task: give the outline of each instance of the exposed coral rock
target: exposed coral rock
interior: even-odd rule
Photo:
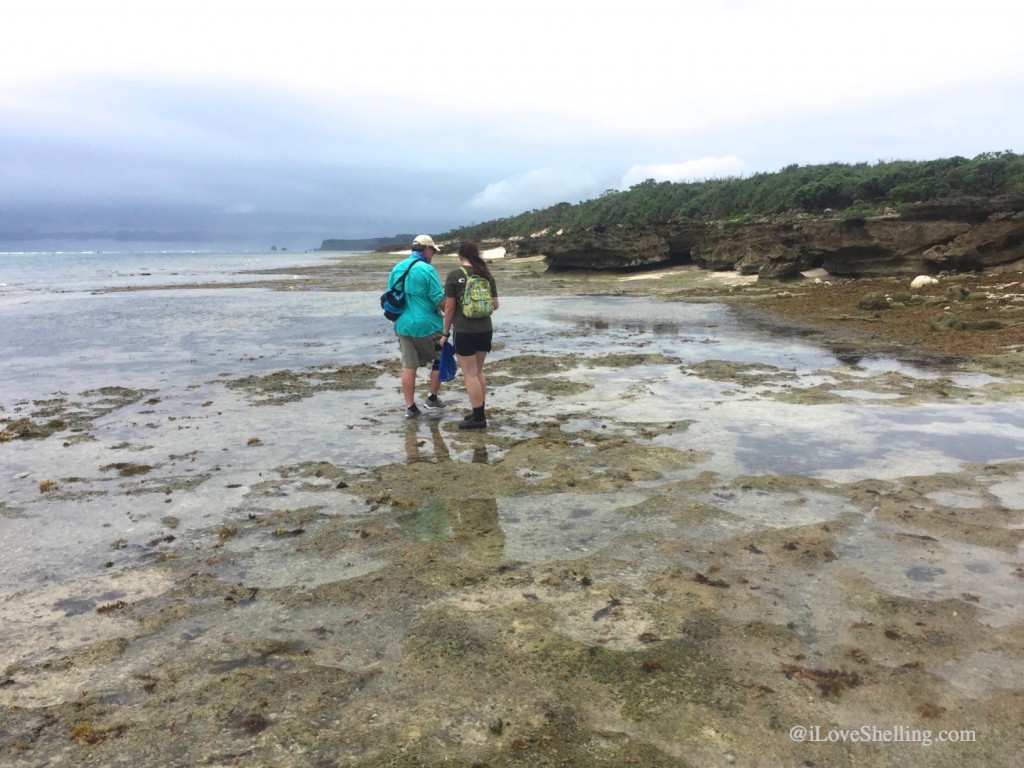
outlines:
[[[670,248],[666,239],[652,232],[613,231],[603,232],[589,230],[575,234],[546,238],[540,246],[549,266],[560,268],[576,268],[593,269],[624,268],[660,264],[670,260]]]
[[[1024,261],[1024,197],[961,198],[923,203],[903,208],[899,214],[869,218],[845,219],[832,215],[817,217],[797,213],[747,223],[681,224],[644,228],[611,227],[543,234],[506,243],[510,255],[542,254],[549,266],[557,268],[608,269],[663,265],[671,262],[690,261],[707,270],[734,270],[767,278],[787,278],[820,266],[833,275],[850,277],[913,276],[933,274],[943,270],[968,271]]]
[[[1011,213],[994,214],[988,221],[973,227],[950,242],[932,247],[923,254],[924,259],[940,269],[982,269],[1024,259],[1024,210]]]
[[[971,225],[961,221],[907,221],[897,218],[880,218],[848,221],[820,222],[807,228],[813,240],[812,248],[821,255],[820,266],[833,275],[856,277],[899,275],[915,276],[933,271],[922,256],[924,250],[940,243],[947,242],[967,231]]]
[[[820,265],[820,258],[808,248],[808,241],[805,225],[784,222],[777,223],[725,224],[708,228],[707,234],[692,250],[693,261],[703,268],[714,270],[725,270],[734,269],[742,273],[774,278],[782,278]]]

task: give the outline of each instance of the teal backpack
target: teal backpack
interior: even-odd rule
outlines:
[[[469,274],[464,267],[459,267],[466,277],[466,284],[460,300],[463,315],[467,318],[483,318],[488,317],[494,312],[494,304],[489,281],[483,276],[476,274]]]

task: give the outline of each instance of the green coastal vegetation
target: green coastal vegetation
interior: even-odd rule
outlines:
[[[716,221],[747,221],[759,217],[795,212],[821,214],[830,211],[852,219],[879,216],[916,202],[961,196],[991,197],[1024,194],[1024,156],[1009,150],[981,154],[971,159],[956,157],[926,161],[886,161],[852,164],[790,165],[777,172],[690,182],[657,182],[651,178],[624,191],[609,189],[597,198],[573,204],[562,202],[544,209],[536,209],[513,216],[461,227],[440,236],[444,239],[483,239],[523,236],[543,230],[572,230],[617,226],[641,228],[676,223]]]

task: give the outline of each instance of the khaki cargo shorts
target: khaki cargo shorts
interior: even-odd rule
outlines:
[[[435,368],[439,365],[440,353],[439,341],[442,336],[438,333],[423,337],[412,337],[400,335],[398,337],[401,351],[402,367],[406,369],[416,369],[423,366],[430,365]]]

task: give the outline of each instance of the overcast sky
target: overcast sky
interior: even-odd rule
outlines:
[[[566,201],[573,203],[646,180],[687,180],[775,171],[790,164],[936,158],[1003,150],[1024,151],[1024,4],[993,0],[865,0],[847,5],[811,0],[641,0],[612,4],[579,0],[326,2],[242,0],[34,0],[5,6],[0,54],[0,250],[11,250],[34,232],[55,241],[77,233],[128,230],[243,247],[317,248],[322,239],[434,232]]]

